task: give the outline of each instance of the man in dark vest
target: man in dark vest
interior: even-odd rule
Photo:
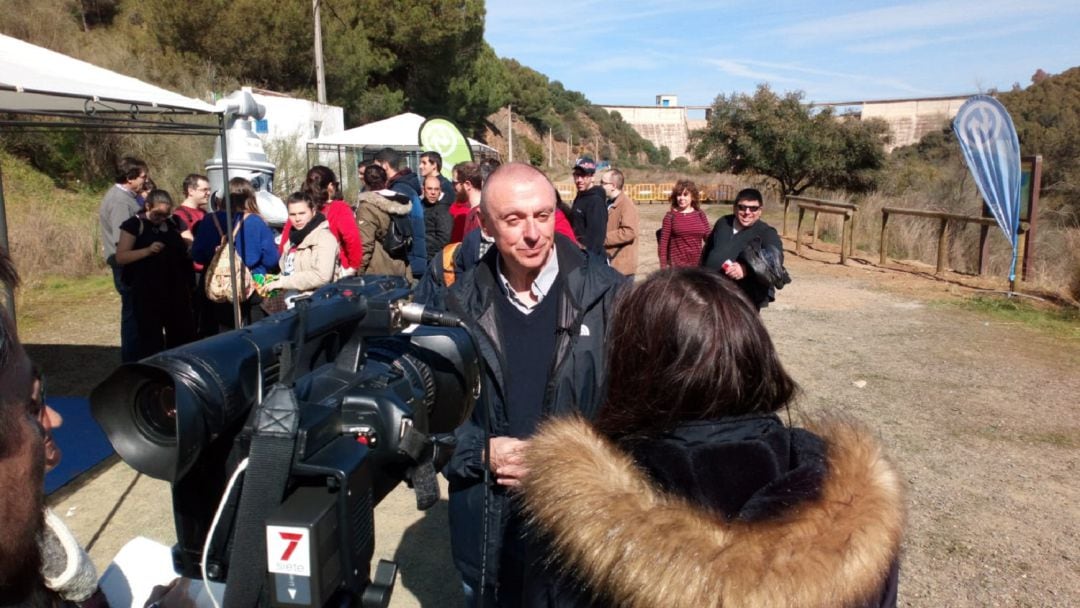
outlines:
[[[736,196],[733,213],[717,220],[702,252],[702,265],[719,271],[736,282],[750,300],[759,310],[775,299],[775,289],[756,275],[747,260],[745,253],[748,245],[755,239],[760,239],[760,246],[773,248],[782,266],[783,250],[782,242],[775,229],[760,219],[763,212],[763,196],[757,189],[748,188],[740,191]]]
[[[481,228],[495,242],[475,266],[463,272],[446,292],[446,308],[463,318],[476,338],[486,371],[478,403],[470,419],[456,431],[457,447],[444,472],[450,483],[449,510],[453,559],[462,576],[468,601],[477,605],[521,605],[528,548],[516,500],[511,491],[526,473],[522,457],[539,422],[547,417],[577,413],[590,419],[602,402],[605,370],[604,337],[616,294],[625,279],[608,265],[604,256],[582,251],[566,237],[555,233],[556,191],[545,175],[527,164],[511,163],[496,169],[484,184],[479,208]]]

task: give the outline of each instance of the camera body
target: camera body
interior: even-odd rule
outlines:
[[[229,573],[239,559],[260,562],[274,604],[322,606],[342,592],[378,606],[390,590],[371,589],[370,563],[374,549],[373,507],[402,481],[431,481],[450,451],[433,437],[450,432],[470,415],[480,376],[475,348],[464,328],[413,326],[402,312],[410,294],[406,280],[395,277],[352,277],[324,287],[293,309],[240,329],[177,348],[117,369],[91,393],[91,410],[120,456],[138,471],[171,482],[177,543],[173,551],[177,573],[233,583]],[[238,546],[249,512],[242,506],[251,491],[266,510],[254,524],[265,529],[265,548]],[[226,494],[230,475],[247,458],[242,491]],[[282,478],[259,490],[264,477],[277,477]],[[274,453],[255,447],[276,442]],[[288,417],[291,425],[275,425]]]

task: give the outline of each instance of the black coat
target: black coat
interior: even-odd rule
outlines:
[[[634,441],[611,442],[582,420],[561,419],[548,422],[534,437],[526,456],[529,475],[524,479],[521,495],[535,533],[548,540],[540,559],[553,567],[527,574],[524,606],[562,607],[579,606],[799,606],[841,608],[895,608],[905,510],[903,475],[885,456],[872,432],[850,420],[824,417],[809,421],[806,428],[787,428],[775,414],[692,422]]]
[[[511,508],[506,489],[493,485],[489,491],[483,483],[483,454],[486,437],[485,428],[490,424],[492,435],[507,435],[508,427],[504,362],[494,308],[494,298],[506,297],[497,283],[496,257],[499,252],[493,246],[476,266],[461,274],[446,293],[447,308],[465,321],[476,338],[485,369],[480,398],[469,420],[455,431],[457,447],[444,473],[450,484],[449,510],[453,561],[458,569],[470,580],[480,581],[482,554],[487,553],[487,582],[497,581],[500,551]],[[604,398],[605,374],[605,334],[618,290],[626,279],[607,265],[605,259],[581,251],[566,237],[556,234],[555,247],[563,288],[558,297],[555,357],[545,393],[543,416],[578,412],[590,419],[595,413]],[[484,495],[491,491],[488,519],[490,527],[487,544],[483,545]]]
[[[717,221],[703,248],[701,265],[722,272],[722,264],[727,260],[741,263],[747,276],[736,282],[750,300],[760,309],[766,307],[768,303],[775,300],[775,289],[762,283],[756,276],[743,254],[748,244],[755,238],[760,238],[763,245],[775,247],[780,254],[781,264],[783,260],[783,244],[776,230],[762,220],[758,221],[749,228],[733,235],[732,229],[735,219],[735,215],[726,215]]]
[[[434,204],[429,204],[425,198],[422,202],[423,206],[427,255],[429,260],[435,259],[442,254],[443,247],[449,243],[453,226],[453,219],[449,211],[449,199],[444,196]]]
[[[601,256],[605,255],[604,244],[607,228],[607,211],[606,198],[603,188],[599,186],[595,186],[577,195],[572,206],[571,225],[578,241],[587,250]]]

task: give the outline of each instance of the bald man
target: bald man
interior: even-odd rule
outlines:
[[[585,252],[555,230],[556,191],[546,175],[528,165],[513,162],[497,169],[484,184],[479,208],[481,229],[495,242],[477,265],[461,274],[446,293],[446,307],[461,317],[477,337],[486,369],[480,399],[470,419],[456,431],[457,447],[445,473],[450,483],[450,519],[453,556],[471,605],[490,605],[497,594],[499,605],[522,605],[537,592],[523,574],[530,557],[512,490],[527,473],[521,460],[539,420],[552,416],[579,414],[591,418],[603,400],[605,366],[603,345],[609,313],[625,278],[608,266],[604,257]],[[484,545],[484,493],[489,491],[489,528]],[[486,550],[486,573],[481,564]]]

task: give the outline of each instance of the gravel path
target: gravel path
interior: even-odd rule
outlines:
[[[812,251],[802,260],[787,252],[793,281],[763,315],[786,365],[804,390],[791,415],[824,411],[842,412],[863,420],[879,434],[908,480],[910,513],[901,574],[900,603],[904,606],[1080,606],[1080,492],[1075,481],[1080,434],[1077,397],[1080,392],[1080,342],[934,303],[957,288],[949,284],[853,262],[844,268],[834,263],[837,256]],[[377,508],[377,557],[397,559],[402,570],[392,607],[461,605],[456,577],[449,560],[445,500],[426,513],[416,512],[409,491],[400,487]],[[118,303],[101,298],[80,308],[81,325],[64,320],[36,323],[22,336],[50,375],[50,392],[79,395],[114,364]],[[167,486],[142,478],[104,530],[91,555],[103,565],[126,540],[138,534],[172,542]],[[73,491],[60,492],[53,501],[85,544],[100,529],[110,509],[134,475],[118,462]],[[664,208],[642,205],[642,273],[655,268],[654,232]]]

